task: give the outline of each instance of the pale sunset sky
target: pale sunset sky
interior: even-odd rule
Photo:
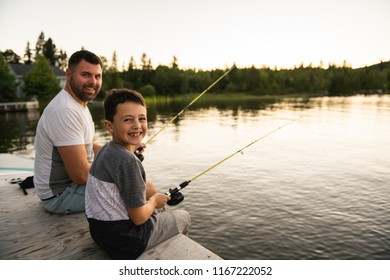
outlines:
[[[234,63],[239,67],[261,66],[266,65],[272,68],[290,68],[301,64],[319,66],[321,62],[326,69],[329,63],[340,65],[345,61],[354,68],[370,65],[390,60],[390,0],[216,0],[112,0],[106,1],[92,0],[0,0],[0,51],[11,49],[23,58],[28,40],[33,50],[41,30],[45,35],[45,39],[51,38],[58,49],[63,49],[69,55],[83,47],[110,60],[116,50],[120,71],[123,65],[127,66],[132,55],[139,65],[142,53],[146,53],[155,68],[159,64],[170,65],[173,55],[177,57],[180,68],[212,69],[229,67]]]

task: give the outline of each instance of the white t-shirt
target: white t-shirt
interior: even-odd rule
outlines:
[[[85,145],[87,153],[87,160],[92,163],[94,157],[93,148],[93,138],[95,133],[94,124],[92,117],[88,108],[81,105],[66,91],[62,89],[53,99],[44,110],[37,126],[35,140],[35,152],[34,181],[36,192],[41,199],[46,199],[63,192],[68,185],[72,183],[65,169],[65,167],[56,147],[76,145]]]

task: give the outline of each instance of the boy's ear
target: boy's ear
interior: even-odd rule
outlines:
[[[104,119],[104,124],[107,130],[112,134],[113,132],[113,126],[111,121],[105,120]]]

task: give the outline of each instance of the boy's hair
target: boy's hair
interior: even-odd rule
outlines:
[[[145,107],[146,109],[146,102],[142,95],[138,92],[133,90],[125,89],[113,89],[105,93],[106,94],[104,103],[105,119],[112,122],[115,114],[116,114],[117,110],[117,105],[120,104],[127,102],[133,102],[141,105]]]
[[[91,52],[86,50],[81,50],[72,54],[68,62],[68,68],[71,69],[79,64],[81,60],[85,60],[90,63],[96,65],[98,64],[103,68],[102,62],[100,58],[98,56]]]

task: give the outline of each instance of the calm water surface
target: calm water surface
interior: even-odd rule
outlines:
[[[211,166],[257,139],[276,129],[281,128],[195,180],[184,190],[185,200],[176,207],[188,210],[192,217],[191,237],[225,259],[390,259],[390,95],[295,99],[267,104],[245,104],[205,105],[201,108],[191,108],[151,142],[144,154],[147,175],[162,192],[196,176]],[[0,144],[1,151],[34,156],[33,138],[39,114],[0,114],[1,131]],[[175,108],[154,106],[149,109],[150,137],[188,103],[182,103]],[[97,129],[98,141],[102,144],[109,140],[109,136],[102,126],[102,109],[94,109],[93,113]]]

